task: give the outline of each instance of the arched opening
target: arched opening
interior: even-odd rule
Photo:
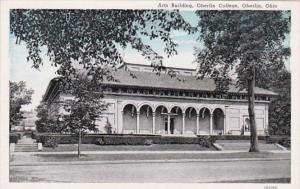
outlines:
[[[191,107],[190,107],[186,109],[185,114],[185,132],[183,133],[188,134],[197,134],[197,113],[195,108]]]
[[[217,135],[223,134],[224,130],[224,115],[223,111],[219,108],[218,108],[213,111],[213,133],[215,134],[219,134]]]
[[[133,134],[138,132],[136,132],[137,124],[137,110],[135,106],[131,104],[127,104],[123,109],[123,132],[126,134]]]
[[[158,106],[155,110],[155,134],[166,134],[165,129],[166,119],[168,114],[168,110],[165,106],[161,105],[162,106]]]
[[[199,113],[199,134],[202,135],[209,135],[210,133],[210,110],[207,108],[205,107],[201,109]]]
[[[183,117],[182,116],[183,114],[181,108],[177,106],[176,106],[171,109],[170,118],[170,134],[181,134],[182,132]]]
[[[153,117],[152,112],[153,112],[151,107],[148,105],[143,105],[140,109],[140,133],[143,134],[150,134],[152,133]]]

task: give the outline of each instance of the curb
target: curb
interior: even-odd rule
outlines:
[[[112,160],[104,161],[83,161],[53,162],[43,162],[26,164],[10,163],[10,166],[38,166],[59,165],[89,165],[94,164],[92,165],[99,164],[127,164],[148,163],[178,163],[207,162],[224,162],[245,161],[275,161],[290,160],[290,158],[233,158],[229,159],[176,159],[172,160],[168,159],[156,160],[118,160],[110,161]]]
[[[81,151],[82,154],[217,154],[236,153],[247,152],[249,151],[237,150],[230,150],[226,151]],[[65,151],[61,152],[15,152],[12,154],[19,155],[25,155],[44,154],[77,154],[77,151]],[[276,150],[270,150],[268,151],[262,151],[260,152],[275,153],[290,153],[290,151]]]

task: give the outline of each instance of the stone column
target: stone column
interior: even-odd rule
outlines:
[[[120,133],[124,134],[123,121],[123,117],[124,113],[125,112],[121,111],[120,112],[118,123],[119,124],[118,127],[118,133]]]
[[[224,126],[223,134],[226,135],[226,115],[224,115],[224,125],[223,128]]]
[[[197,128],[196,133],[198,136],[199,132],[199,114],[197,112],[196,119],[197,117],[196,124],[196,130]]]
[[[170,115],[168,115],[167,118],[167,134],[170,134]]]
[[[210,135],[214,134],[213,133],[213,114],[210,114]]]
[[[182,113],[182,135],[184,135],[185,131],[185,113]]]
[[[139,129],[140,131],[139,127],[140,129],[140,124],[139,126],[140,122],[140,112],[137,112],[137,121],[136,134],[139,134],[140,133]]]
[[[152,130],[152,134],[155,134],[155,121],[156,117],[155,112],[152,113],[153,119]]]

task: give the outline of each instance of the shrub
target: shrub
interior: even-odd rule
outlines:
[[[150,139],[146,139],[144,144],[147,145],[152,145],[153,141]]]
[[[32,139],[36,139],[36,132],[34,131],[31,132],[31,137]]]
[[[17,143],[19,138],[18,134],[10,133],[9,136],[9,143]]]
[[[285,138],[281,140],[278,142],[278,143],[283,146],[287,148],[290,148],[291,146],[291,142],[290,138]]]
[[[104,145],[105,143],[103,139],[104,138],[99,138],[96,140],[96,144],[100,145]]]
[[[209,136],[207,137],[201,136],[203,137],[199,137],[199,144],[200,146],[209,148],[211,145],[211,141]]]
[[[46,138],[43,145],[45,147],[49,147],[54,148],[58,146],[58,145],[57,141],[55,137],[48,137],[50,138]]]

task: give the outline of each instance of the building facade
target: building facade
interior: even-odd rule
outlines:
[[[112,73],[114,77],[117,81],[107,81],[103,82],[104,90],[104,99],[109,105],[102,118],[97,121],[99,133],[105,133],[104,127],[109,123],[112,127],[112,132],[122,134],[148,134],[161,135],[184,136],[207,135],[250,135],[247,95],[245,91],[240,91],[231,85],[227,95],[215,92],[215,85],[214,80],[206,78],[202,79],[195,79],[196,69],[186,69],[165,67],[160,74],[154,73],[152,67],[145,65],[130,64],[126,63]],[[255,110],[258,135],[265,135],[268,128],[268,110],[270,98],[276,94],[271,91],[255,87]],[[63,114],[64,110],[62,104],[72,99],[72,95],[63,93],[59,89],[59,78],[54,78],[49,84],[43,99],[49,105],[49,109],[52,115]],[[176,78],[171,76],[176,74]]]

